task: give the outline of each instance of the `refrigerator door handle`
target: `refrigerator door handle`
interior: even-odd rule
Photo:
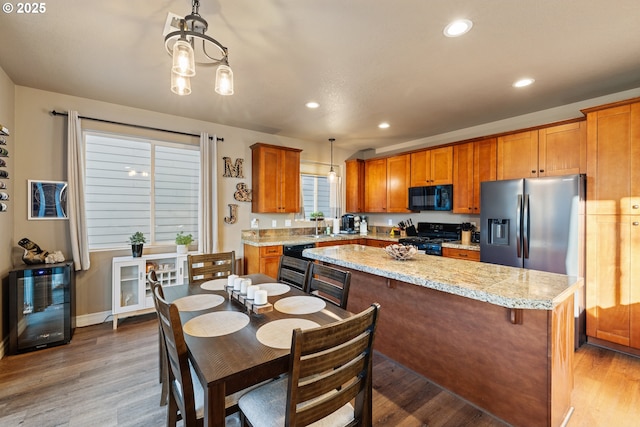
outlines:
[[[523,257],[528,260],[529,256],[529,195],[526,193],[524,202],[523,221],[523,229],[522,233],[523,237]]]
[[[517,258],[521,258],[522,254],[522,249],[521,242],[522,244],[521,233],[521,229],[522,207],[522,194],[518,195],[516,218],[516,240]]]

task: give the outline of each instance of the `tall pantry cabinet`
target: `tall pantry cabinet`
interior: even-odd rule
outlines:
[[[587,114],[587,263],[586,281],[587,299],[587,335],[598,340],[602,340],[622,346],[640,350],[640,98],[608,105],[583,111]]]

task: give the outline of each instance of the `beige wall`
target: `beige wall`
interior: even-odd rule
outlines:
[[[16,171],[13,183],[16,188],[14,205],[15,221],[6,225],[8,230],[13,229],[13,237],[1,237],[3,246],[9,249],[16,246],[16,242],[23,237],[28,237],[47,250],[61,250],[68,260],[71,256],[68,240],[68,222],[64,220],[27,221],[27,179],[66,180],[66,117],[55,117],[50,114],[51,109],[62,112],[74,109],[84,116],[199,134],[202,130],[223,137],[225,141],[218,144],[218,190],[220,241],[220,250],[235,250],[238,256],[242,256],[242,246],[240,242],[240,231],[250,227],[251,218],[258,217],[262,227],[271,227],[271,220],[276,219],[279,227],[284,227],[284,218],[293,219],[293,215],[251,215],[251,204],[234,201],[233,195],[237,183],[245,182],[251,187],[251,151],[248,146],[258,142],[302,148],[302,161],[330,163],[330,152],[327,141],[302,141],[210,123],[76,97],[17,86],[15,92],[15,153]],[[91,254],[91,270],[77,273],[76,311],[78,316],[111,311],[111,257],[131,254],[124,241],[122,250],[95,252]],[[98,123],[85,120],[82,125],[83,129],[96,129],[172,140],[176,138],[166,133]],[[244,179],[223,178],[223,160],[225,156],[244,159]],[[229,215],[228,203],[239,204],[237,224],[225,224],[223,218]],[[173,252],[176,248],[172,245],[168,247],[145,248],[146,252]],[[334,163],[342,164],[344,159],[339,150],[334,150]],[[21,264],[20,251],[15,248],[13,258],[15,264]],[[180,137],[183,142],[197,144],[199,139],[192,137]]]
[[[8,299],[8,273],[12,268],[10,253],[13,245],[13,235],[12,231],[14,222],[15,210],[15,186],[14,171],[16,170],[15,163],[15,143],[16,133],[14,123],[14,99],[15,87],[2,68],[0,68],[0,124],[9,129],[12,135],[7,138],[7,143],[6,147],[11,157],[5,159],[7,164],[5,170],[9,172],[9,179],[1,180],[7,184],[8,189],[7,191],[11,198],[10,201],[6,202],[9,208],[7,212],[0,212],[0,277],[2,281],[2,289],[0,293],[0,338],[0,342],[4,340],[8,337],[8,325],[5,321],[8,315],[5,311],[5,307]],[[2,349],[5,347],[0,345],[0,357],[2,357]]]

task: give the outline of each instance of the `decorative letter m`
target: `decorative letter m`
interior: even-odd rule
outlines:
[[[244,159],[237,158],[234,165],[231,164],[231,158],[227,157],[223,157],[224,163],[224,172],[223,177],[244,178],[243,173],[242,165]]]

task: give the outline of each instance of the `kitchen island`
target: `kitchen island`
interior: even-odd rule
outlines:
[[[381,303],[375,349],[510,424],[518,426],[560,426],[572,412],[570,396],[573,387],[574,293],[582,284],[582,278],[502,266],[419,254],[411,260],[397,261],[388,256],[383,249],[357,245],[344,245],[304,250],[305,256],[352,272],[348,310],[354,312],[362,311],[373,302]]]

